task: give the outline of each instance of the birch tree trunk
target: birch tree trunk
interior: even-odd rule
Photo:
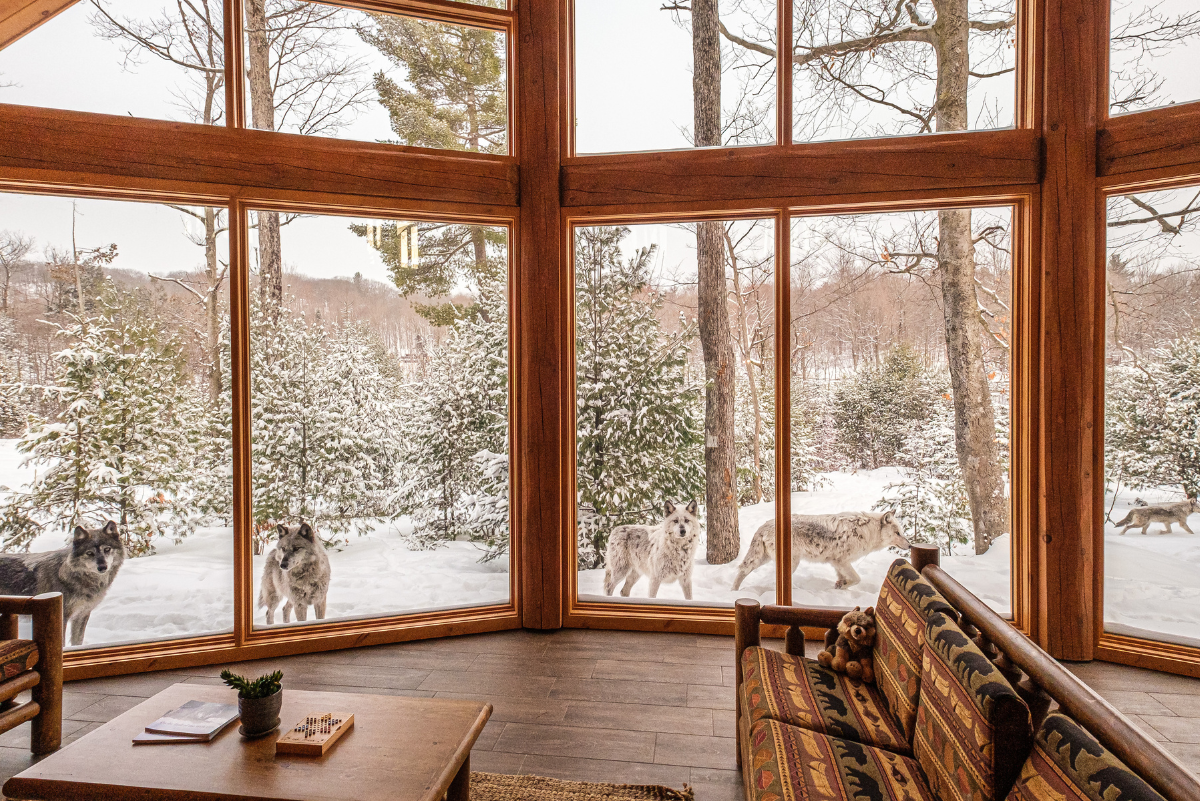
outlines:
[[[724,564],[735,560],[740,549],[736,496],[736,462],[734,428],[735,364],[728,313],[723,248],[723,225],[719,222],[707,222],[696,225],[698,276],[698,323],[706,377],[705,437],[707,561],[711,564]],[[721,146],[721,66],[718,0],[692,0],[691,11],[693,44],[694,146]]]
[[[994,413],[982,346],[983,333],[975,282],[975,259],[970,210],[948,210],[939,212],[938,262],[940,267],[947,353],[955,415],[956,450],[967,491],[973,523],[976,554],[986,553],[994,540],[1008,530],[1008,510],[1004,495]],[[969,34],[968,0],[934,0],[937,18],[932,31],[938,62],[937,132],[967,130],[968,126],[967,92],[969,76],[968,38]]]
[[[265,0],[245,0],[245,28],[248,45],[248,71],[252,126],[257,129],[271,131],[275,130],[274,113],[274,99],[270,73],[270,45],[267,27]],[[259,287],[260,301],[268,316],[275,317],[282,303],[282,279],[280,223],[279,213],[258,211],[259,275]]]

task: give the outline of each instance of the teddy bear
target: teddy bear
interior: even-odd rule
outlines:
[[[852,611],[843,616],[836,630],[830,629],[826,635],[826,647],[818,655],[818,661],[821,665],[854,678],[870,683],[874,681],[872,650],[876,635],[875,611],[873,606],[861,611],[857,605]]]

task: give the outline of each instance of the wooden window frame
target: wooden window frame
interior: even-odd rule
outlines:
[[[779,270],[790,270],[790,220],[815,213],[993,205],[1013,206],[1013,291],[1019,307],[1013,357],[1013,611],[1016,623],[1056,657],[1081,661],[1095,657],[1200,675],[1198,651],[1106,635],[1102,621],[1103,321],[1103,201],[1110,193],[1200,181],[1200,102],[1108,117],[1108,0],[1019,0],[1016,126],[1008,130],[792,144],[789,48],[781,48],[775,145],[589,156],[572,155],[571,0],[511,0],[505,10],[436,0],[353,0],[345,5],[506,31],[509,45],[509,156],[454,152],[247,130],[241,80],[226,80],[226,126],[208,126],[0,104],[0,187],[13,191],[223,205],[239,221],[249,207],[272,205],[421,218],[484,220],[510,226],[512,598],[507,606],[390,617],[260,633],[248,629],[249,571],[244,508],[239,507],[241,555],[235,564],[239,603],[232,634],[67,653],[68,679],[510,628],[602,627],[730,633],[733,615],[666,605],[637,614],[573,607],[573,394],[571,229],[594,221],[771,216],[777,220],[777,349],[787,342],[787,281],[778,280]],[[241,75],[240,0],[225,0],[227,74]],[[27,0],[0,0],[0,40],[5,22],[35,5]],[[249,390],[244,360],[235,381],[235,403],[245,406]],[[245,234],[231,231],[231,254],[245,262]],[[791,2],[780,2],[778,30],[789,37]],[[246,454],[240,452],[236,486],[248,487]],[[777,384],[776,404],[784,403],[790,381]],[[778,475],[787,478],[787,454],[779,453]],[[248,441],[244,414],[235,437]],[[788,415],[776,416],[785,435]]]

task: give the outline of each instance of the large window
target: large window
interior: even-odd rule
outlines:
[[[896,527],[903,542],[938,545],[946,569],[999,612],[1011,614],[1010,393],[1013,319],[1010,208],[996,208],[802,218],[793,222],[791,280],[791,465],[794,560],[801,562],[793,575],[793,601],[813,605],[872,604],[898,548],[889,528]],[[833,562],[818,548],[820,528],[847,528],[855,533]]]
[[[256,212],[252,212],[250,334],[254,568],[257,624],[321,618],[370,617],[409,611],[501,604],[509,602],[509,342],[507,230],[487,226]],[[283,579],[307,592],[313,608],[286,609],[279,587]]]
[[[925,0],[900,4],[883,0],[794,0],[793,105],[795,142],[1000,128],[1014,126],[1017,20],[1016,0],[959,0],[937,3]]]
[[[1191,527],[1198,521],[1200,488],[1200,330],[1193,304],[1200,293],[1200,187],[1193,187],[1114,197],[1108,201],[1106,288],[1104,563],[1104,619],[1107,632],[1200,646],[1200,540]]]
[[[246,0],[245,6],[246,118],[249,125],[258,129],[486,153],[508,153],[507,37],[504,32],[294,0]]]
[[[229,285],[226,210],[0,193],[0,315],[0,546],[35,572],[42,588],[60,591],[73,602],[98,583],[109,588],[83,628],[74,620],[68,646],[89,646],[184,637],[229,630],[233,622],[232,472]],[[2,594],[24,594],[28,587],[3,585]]]
[[[1191,0],[1111,0],[1111,33],[1109,95],[1109,107],[1112,114],[1136,111],[1178,103],[1200,100],[1194,70],[1200,55],[1200,12]]]
[[[774,305],[775,301],[774,224],[769,220],[577,227],[574,234],[577,545],[579,599],[731,605],[739,596],[774,602],[775,572],[765,569],[748,580],[738,574],[739,556],[775,551]]]

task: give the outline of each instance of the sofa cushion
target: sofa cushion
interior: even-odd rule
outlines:
[[[912,743],[921,679],[921,656],[924,646],[928,621],[933,614],[942,613],[956,620],[957,613],[925,578],[904,559],[897,559],[892,565],[881,588],[876,606],[877,634],[873,654],[877,688],[907,741]]]
[[[1032,727],[1028,708],[996,667],[951,619],[941,614],[934,614],[929,621],[922,661],[921,688],[914,742],[914,755],[928,779],[929,786],[940,801],[992,801],[1007,795],[1032,747]]]
[[[16,640],[0,640],[0,680],[6,680],[19,674],[33,669],[37,664],[39,655],[37,645],[31,640],[14,639]]]
[[[1047,716],[1037,734],[1033,751],[1022,768],[1018,779],[1008,797],[1008,801],[1164,801],[1163,797],[1101,745],[1094,737],[1065,715],[1056,712]]]
[[[926,786],[917,763],[911,758],[842,738],[836,738],[764,718],[752,727],[743,768],[748,800],[753,801],[842,801],[865,799],[872,801],[936,801]]]
[[[887,710],[886,703],[875,687],[831,670],[812,660],[759,647],[746,648],[742,656],[743,682],[740,689],[743,714],[751,726],[763,719],[770,719],[836,737],[845,738],[911,756],[910,744]]]

